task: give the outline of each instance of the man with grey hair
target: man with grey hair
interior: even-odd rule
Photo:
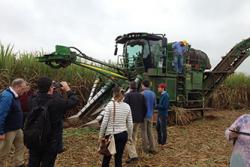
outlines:
[[[20,102],[18,98],[20,96],[26,91],[27,82],[23,79],[22,78],[18,78],[14,80],[13,81],[11,85],[11,86],[4,90],[0,95],[0,167],[4,167],[7,166],[7,158],[11,150],[12,144],[14,145],[15,149],[14,157],[13,162],[12,160],[14,166],[20,166],[18,167],[24,166],[24,151],[25,149],[23,141],[23,133],[22,129],[23,123],[23,114],[21,110]]]

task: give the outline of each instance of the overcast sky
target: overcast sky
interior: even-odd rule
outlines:
[[[114,39],[119,35],[131,32],[165,33],[169,41],[175,41],[185,39],[191,44],[193,48],[200,49],[207,53],[210,58],[213,67],[221,60],[221,56],[223,56],[237,43],[244,39],[250,37],[250,0],[170,0],[87,0],[0,0],[0,14],[1,18],[0,31],[0,40],[4,45],[13,44],[16,51],[42,51],[49,52],[53,51],[56,44],[60,44],[77,47],[89,56],[104,60],[115,59],[113,55],[114,47]],[[250,74],[250,57],[236,70]]]

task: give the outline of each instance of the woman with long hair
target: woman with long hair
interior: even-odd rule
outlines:
[[[109,102],[105,108],[103,122],[102,120],[99,136],[100,141],[103,137],[114,134],[115,143],[116,147],[116,154],[114,155],[115,159],[115,167],[121,167],[122,165],[122,158],[124,150],[127,140],[132,138],[133,124],[131,112],[131,110],[128,104],[123,102],[123,98],[124,98],[120,88],[119,87],[115,87],[114,89],[113,87],[113,97],[111,101]],[[110,160],[112,156],[108,155],[110,156],[104,155],[102,163],[102,167],[109,167]]]

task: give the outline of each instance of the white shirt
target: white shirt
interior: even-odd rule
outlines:
[[[116,105],[114,124],[113,121],[113,117],[114,105],[112,100],[111,102],[109,102],[105,108],[104,113],[104,117],[101,126],[99,136],[99,138],[101,138],[106,135],[115,134],[116,134],[120,133],[124,131],[128,131],[128,137],[132,137],[133,125],[132,116],[130,107],[127,103],[121,102],[115,102],[115,107]]]
[[[18,98],[18,95],[12,87],[9,87],[10,91],[14,94],[15,98]]]

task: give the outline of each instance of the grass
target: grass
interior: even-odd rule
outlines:
[[[230,76],[230,77],[225,80],[224,85],[229,88],[250,88],[250,76],[243,73],[237,73]]]
[[[0,45],[0,61],[1,77],[5,74],[7,78],[8,76],[8,81],[9,83],[11,79],[17,78],[15,77],[22,77],[28,80],[33,80],[31,79],[39,77],[45,75],[46,75],[55,79],[56,80],[67,80],[72,82],[73,83],[81,81],[90,80],[94,79],[93,78],[93,72],[87,70],[77,66],[73,65],[69,66],[70,67],[59,69],[54,69],[42,63],[37,62],[35,58],[35,57],[43,55],[43,53],[41,52],[29,53],[14,53],[13,50],[13,46],[9,45],[5,47],[1,44]]]
[[[65,68],[58,69],[54,69],[44,64],[37,61],[34,57],[40,56],[44,54],[43,52],[25,53],[14,53],[13,46],[9,45],[5,46],[0,44],[0,90],[1,90],[10,85],[11,81],[16,78],[23,78],[31,84],[33,89],[36,89],[36,81],[39,77],[43,76],[47,76],[53,78],[53,80],[61,81],[65,81],[69,82],[72,89],[76,91],[81,98],[82,105],[86,102],[86,98],[90,92],[89,88],[91,87],[95,78],[95,73],[86,69],[75,65],[70,65],[69,67]]]
[[[97,134],[95,133],[99,132],[99,130],[95,128],[91,128],[85,127],[87,128],[76,128],[78,129],[73,128],[69,128],[64,130],[63,136],[65,137],[78,136],[78,137],[83,136],[87,134]]]
[[[227,78],[224,82],[213,94],[211,99],[211,103],[212,107],[217,108],[232,109],[236,109],[249,108],[250,104],[250,76],[247,75],[242,73],[236,73]]]

